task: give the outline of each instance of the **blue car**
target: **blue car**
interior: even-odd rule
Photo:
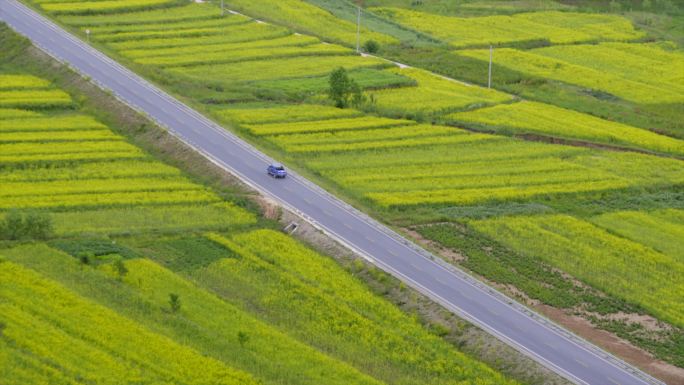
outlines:
[[[269,165],[267,169],[267,173],[271,176],[275,178],[284,178],[288,175],[283,165],[276,163],[273,164]]]

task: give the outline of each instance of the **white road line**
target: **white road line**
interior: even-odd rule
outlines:
[[[589,365],[585,362],[577,358],[573,358],[573,360],[582,366],[586,368],[589,368]]]

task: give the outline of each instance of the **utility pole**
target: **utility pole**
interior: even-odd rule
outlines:
[[[221,0],[221,16],[224,16],[225,15],[224,6],[224,0]]]
[[[493,47],[494,46],[490,45],[489,65],[488,76],[488,88],[491,88],[492,78],[492,71],[493,51]]]
[[[357,4],[357,33],[356,52],[360,54],[360,33],[361,13],[361,6]]]

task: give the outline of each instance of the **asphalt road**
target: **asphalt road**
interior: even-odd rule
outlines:
[[[370,260],[381,268],[561,375],[578,384],[610,385],[615,384],[648,384],[654,381],[606,353],[584,342],[466,275],[458,270],[432,260],[427,252],[417,247],[390,230],[343,203],[305,179],[293,173],[285,180],[276,180],[266,175],[265,169],[270,159],[236,137],[150,84],[15,0],[0,0],[0,18],[56,58],[70,65],[137,110],[142,111],[217,164],[232,172],[248,184],[302,215],[319,228]]]

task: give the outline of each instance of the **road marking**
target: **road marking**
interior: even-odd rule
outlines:
[[[500,313],[488,307],[485,309],[491,314],[498,317],[500,316]]]
[[[322,211],[324,215],[328,216],[329,217],[333,217],[333,215],[328,211],[324,209]]]
[[[612,383],[616,385],[622,385],[619,382],[609,376],[607,376],[607,379]]]
[[[293,192],[293,191],[290,187],[286,186],[284,186],[283,189],[289,192]]]
[[[556,347],[547,341],[543,341],[543,344],[549,347],[553,350],[556,350]]]
[[[419,271],[424,272],[424,271],[418,264],[410,263],[410,266]]]
[[[343,222],[343,226],[347,227],[348,229],[353,230],[353,227],[347,223],[345,222]]]
[[[390,249],[389,251],[388,249],[388,253],[396,257],[400,256],[396,253],[396,251]]]
[[[446,282],[440,278],[439,277],[435,277],[435,280],[440,283],[446,286],[449,286],[447,282]]]
[[[365,235],[364,238],[370,242],[373,243],[377,242],[374,239],[367,235]]]
[[[589,366],[588,364],[576,358],[573,358],[574,361],[578,363],[582,366],[586,368],[590,367]]]
[[[515,329],[520,332],[524,332],[526,331],[517,324],[513,323],[512,326]]]
[[[312,201],[308,198],[303,198],[304,202],[310,205],[312,204]]]

